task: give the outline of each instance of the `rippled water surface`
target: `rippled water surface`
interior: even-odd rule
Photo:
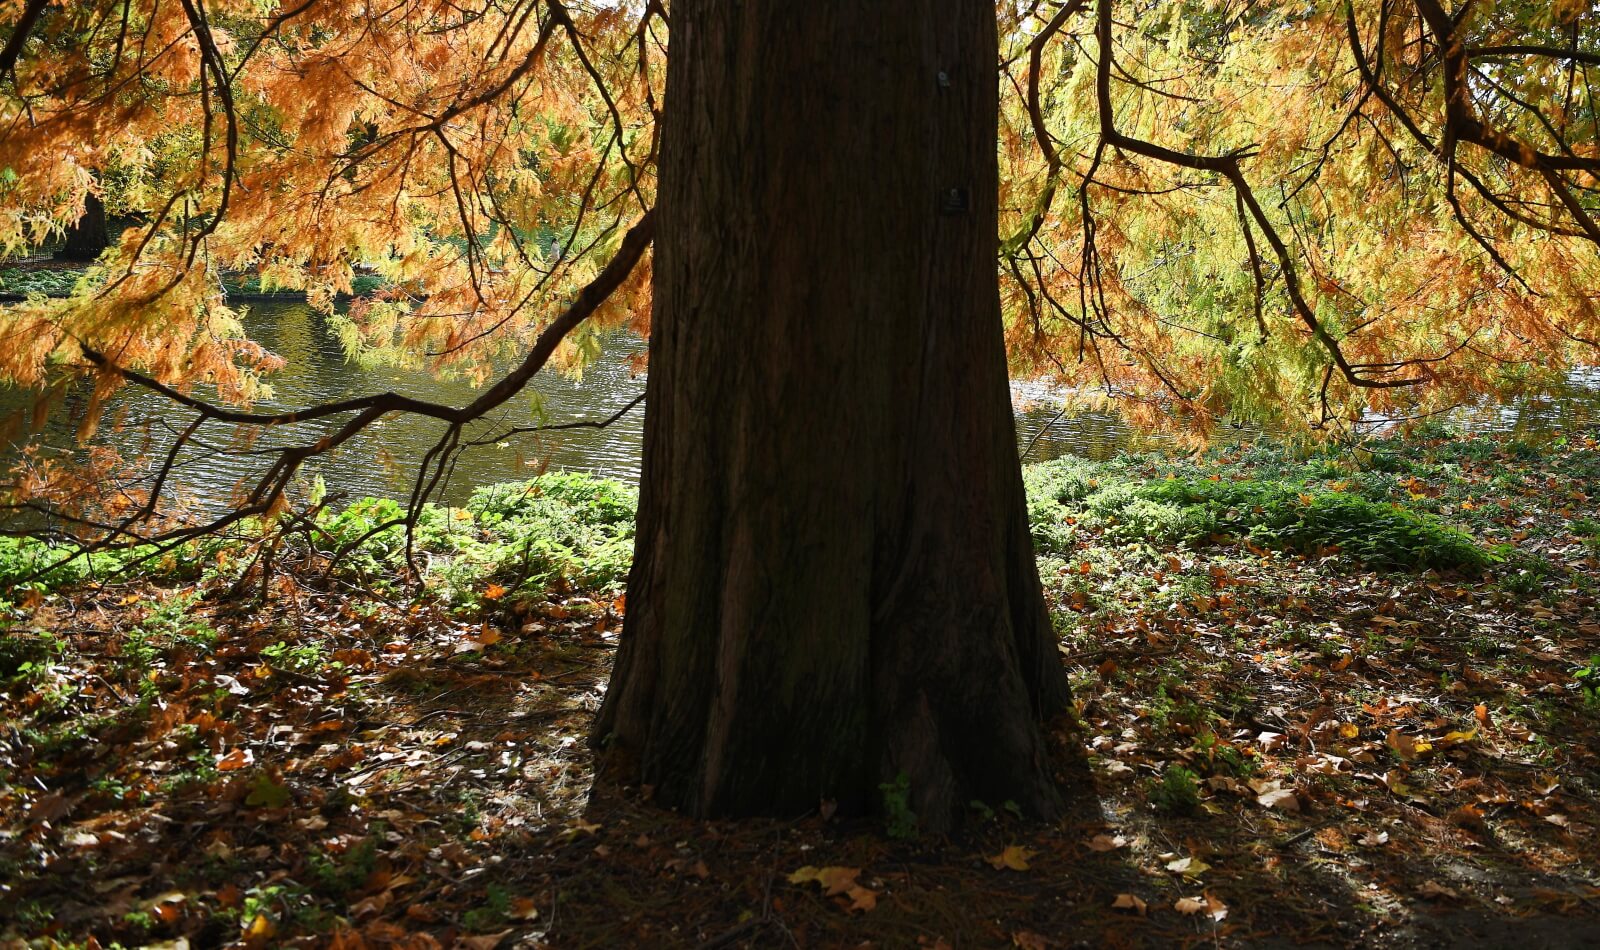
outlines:
[[[275,396],[256,407],[263,411],[303,406],[387,390],[456,406],[470,401],[478,390],[468,382],[436,379],[424,370],[371,369],[351,364],[320,316],[301,303],[252,304],[248,323],[252,337],[286,359],[286,368],[271,378]],[[631,480],[638,476],[643,415],[641,404],[604,429],[583,428],[526,435],[466,450],[438,498],[448,503],[460,503],[475,486],[529,477],[544,468],[581,470]],[[643,392],[644,378],[633,371],[634,358],[645,345],[635,337],[619,333],[608,341],[603,355],[577,381],[546,371],[534,379],[533,391],[513,399],[496,419],[503,424],[529,424],[531,403],[540,402],[548,425],[603,419],[623,408]],[[306,472],[322,476],[332,492],[398,497],[408,494],[421,458],[443,432],[441,423],[414,417],[390,417],[345,445],[334,458],[309,462]],[[1017,383],[1017,441],[1031,462],[1070,454],[1104,459],[1122,450],[1152,444],[1135,433],[1113,412],[1060,414],[1048,389]],[[1457,411],[1449,418],[1470,430],[1501,432],[1533,438],[1576,432],[1591,435],[1600,416],[1600,371],[1574,373],[1570,392],[1559,399],[1528,399],[1504,406],[1489,402]],[[241,485],[260,476],[260,466],[248,458],[198,451],[185,456],[175,478],[182,490],[204,508],[222,505]],[[187,419],[162,399],[128,389],[121,395],[125,426],[116,437],[136,450],[150,432],[153,445],[171,439],[163,426],[186,424]],[[0,394],[0,409],[18,404],[14,394]],[[53,441],[66,444],[68,432],[59,432]]]

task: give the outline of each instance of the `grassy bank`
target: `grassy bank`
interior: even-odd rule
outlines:
[[[568,474],[482,489],[465,507],[424,511],[409,558],[428,580],[422,595],[400,581],[409,556],[393,502],[366,500],[322,516],[278,551],[265,605],[258,583],[234,584],[255,553],[245,538],[180,549],[126,569],[132,554],[73,560],[34,584],[18,585],[52,553],[33,542],[1,541],[0,714],[10,726],[0,750],[0,895],[15,912],[0,937],[64,946],[161,944],[491,946],[545,940],[561,946],[797,943],[985,946],[1114,934],[1132,945],[1198,938],[1228,944],[1269,932],[1312,940],[1415,946],[1518,931],[1575,940],[1596,902],[1600,700],[1600,450],[1592,443],[1533,447],[1432,434],[1343,454],[1298,455],[1267,446],[1229,448],[1189,460],[1140,455],[1102,463],[1064,458],[1026,471],[1038,555],[1098,785],[1098,813],[1043,829],[996,810],[957,843],[811,816],[797,823],[690,824],[624,794],[590,801],[586,727],[603,691],[623,609],[635,494],[627,485]],[[790,875],[805,866],[847,868],[875,900],[867,911]]]

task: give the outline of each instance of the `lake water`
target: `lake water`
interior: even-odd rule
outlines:
[[[458,406],[471,400],[478,390],[465,381],[437,379],[422,369],[365,368],[347,361],[341,345],[317,314],[302,303],[252,303],[247,323],[253,338],[287,360],[285,369],[271,377],[274,395],[256,406],[259,411],[291,408],[387,390]],[[577,429],[519,436],[502,443],[467,449],[437,500],[459,504],[478,485],[528,478],[545,468],[579,470],[629,480],[638,476],[643,417],[642,403],[604,429]],[[394,415],[351,441],[333,458],[312,460],[303,471],[323,478],[331,492],[405,498],[416,475],[416,465],[444,430],[439,422]],[[1017,441],[1031,462],[1070,454],[1102,459],[1129,448],[1162,444],[1134,433],[1114,412],[1061,414],[1048,388],[1018,383]],[[619,333],[578,382],[549,371],[539,374],[532,384],[549,424],[605,419],[642,394],[645,380],[631,368],[644,342]],[[1451,418],[1470,429],[1542,438],[1565,432],[1592,433],[1600,414],[1600,372],[1574,374],[1572,392],[1560,399],[1528,399],[1509,405],[1486,404],[1457,411]],[[177,484],[199,507],[213,509],[260,476],[260,460],[198,451],[185,457],[176,475]],[[129,388],[122,394],[123,429],[113,437],[136,447],[151,433],[159,446],[166,425],[185,425],[189,419],[164,399]],[[502,423],[527,424],[531,397],[525,393],[503,407]],[[71,445],[70,431],[47,432],[54,445]],[[0,410],[18,405],[17,394],[0,393]]]

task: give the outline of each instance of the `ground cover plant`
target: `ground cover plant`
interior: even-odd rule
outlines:
[[[695,822],[651,806],[649,788],[590,789],[592,757],[584,736],[605,688],[622,614],[634,495],[626,485],[565,473],[479,491],[463,509],[428,509],[409,555],[429,577],[421,593],[402,581],[409,553],[393,502],[357,501],[288,536],[263,590],[247,538],[152,560],[130,577],[114,561],[73,562],[35,583],[36,541],[0,546],[6,628],[0,636],[0,874],[4,940],[31,946],[430,946],[801,945],[957,946],[1296,942],[1404,946],[1581,942],[1598,934],[1599,705],[1600,447],[1588,440],[1541,447],[1425,431],[1412,439],[1304,455],[1268,445],[1227,446],[1195,458],[1132,456],[1102,463],[1062,459],[1027,469],[1034,540],[1094,779],[1094,806],[1048,826],[1019,820],[1012,803],[974,801],[968,830],[951,839],[921,829],[904,783],[886,782],[881,822],[843,821],[824,800],[799,821]]]

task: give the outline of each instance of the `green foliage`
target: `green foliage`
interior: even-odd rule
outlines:
[[[1218,538],[1241,539],[1259,546],[1315,555],[1337,553],[1375,568],[1482,569],[1497,558],[1466,533],[1443,522],[1434,514],[1388,500],[1393,485],[1356,479],[1328,483],[1326,476],[1337,472],[1325,457],[1293,464],[1282,451],[1254,459],[1234,477],[1219,475],[1215,466],[1135,456],[1103,463],[1068,457],[1030,467],[1025,474],[1035,541],[1042,554],[1066,555],[1075,550],[1079,532],[1087,529],[1108,543],[1199,546]]]
[[[477,553],[475,563],[488,567],[482,578],[499,582],[509,589],[511,599],[543,594],[547,588],[562,586],[613,594],[620,591],[631,563],[636,490],[620,482],[576,473],[553,473],[530,481],[491,486],[473,493],[466,509],[486,539],[486,547]]]
[[[1600,656],[1592,656],[1586,665],[1580,666],[1573,671],[1573,679],[1577,684],[1587,706],[1593,707],[1600,706]]]
[[[919,834],[919,819],[910,806],[910,779],[908,773],[901,771],[893,781],[879,784],[881,803],[886,832],[890,838],[897,840],[914,840]]]
[[[304,292],[298,289],[281,287],[262,281],[260,275],[253,273],[239,273],[225,276],[222,282],[225,293],[230,296],[266,296],[296,298],[304,296]],[[360,297],[372,294],[386,287],[386,282],[381,276],[370,274],[358,274],[351,279],[351,296]]]
[[[183,544],[163,552],[147,546],[73,556],[74,546],[30,537],[0,537],[0,608],[30,592],[45,592],[95,579],[115,576],[127,570],[137,570],[142,576],[177,579],[199,577],[203,571],[215,565],[221,552],[239,546],[239,539],[209,537]]]
[[[339,853],[312,851],[308,856],[308,865],[320,891],[337,896],[347,895],[361,888],[372,874],[376,866],[381,828],[375,825],[373,832]]]
[[[176,650],[187,650],[202,654],[210,651],[217,640],[217,631],[203,619],[193,613],[200,596],[196,590],[172,594],[160,600],[128,634],[122,645],[122,655],[141,668],[150,668]]]
[[[511,894],[506,888],[498,884],[490,883],[487,887],[483,905],[468,911],[463,915],[462,922],[467,929],[475,931],[487,931],[503,923],[508,919],[512,909]]]
[[[1556,575],[1557,570],[1547,559],[1518,550],[1512,545],[1498,545],[1493,552],[1503,561],[1497,583],[1500,588],[1513,596],[1525,599],[1535,597],[1543,590],[1546,580]]]
[[[25,296],[70,297],[85,272],[78,268],[46,268],[10,268],[0,271],[0,293]]]
[[[0,682],[16,679],[31,680],[39,676],[53,659],[59,656],[66,648],[65,642],[50,633],[10,630],[0,627]]]
[[[271,667],[304,675],[314,675],[320,673],[328,663],[326,652],[322,644],[315,642],[302,643],[293,645],[280,641],[261,650],[261,656]]]
[[[1149,789],[1149,798],[1158,811],[1179,816],[1191,816],[1199,810],[1200,802],[1198,776],[1188,768],[1178,765],[1170,765],[1165,768],[1159,781],[1152,782]]]
[[[368,497],[357,500],[341,511],[319,518],[320,540],[331,545],[337,569],[346,575],[388,587],[402,574],[406,559],[407,537],[407,516],[405,508],[393,499]],[[437,506],[427,504],[417,514],[413,528],[415,549],[438,553],[453,551],[456,539],[451,529],[449,512]]]
[[[1321,492],[1301,501],[1295,519],[1278,528],[1269,520],[1251,534],[1287,540],[1290,546],[1310,553],[1332,548],[1376,568],[1452,568],[1481,569],[1491,563],[1492,557],[1467,534],[1447,525],[1431,515],[1343,493]]]

